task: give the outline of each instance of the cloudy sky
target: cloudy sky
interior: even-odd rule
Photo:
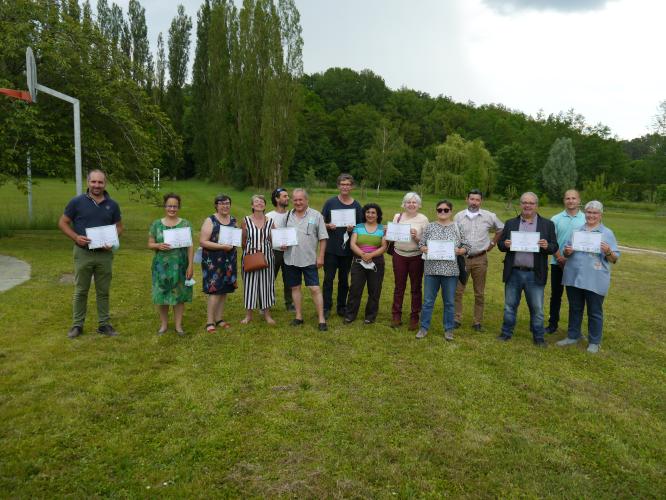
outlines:
[[[498,103],[534,116],[541,108],[546,114],[573,109],[585,116],[589,124],[604,123],[620,138],[632,138],[648,133],[659,102],[666,99],[666,65],[663,60],[662,24],[666,16],[666,3],[659,0],[295,0],[301,15],[304,43],[304,68],[307,73],[319,72],[337,66],[359,70],[368,68],[383,77],[389,87],[396,89],[403,86],[426,92],[434,96],[441,94],[462,102],[472,101],[477,104]],[[153,51],[159,31],[166,33],[178,3],[162,0],[143,0]],[[202,0],[182,0],[196,28],[196,14]],[[128,0],[115,1],[125,9]]]

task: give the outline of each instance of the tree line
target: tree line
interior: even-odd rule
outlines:
[[[271,187],[282,183],[333,184],[339,172],[350,172],[368,188],[418,189],[422,191],[443,191],[458,197],[471,187],[479,187],[490,195],[509,198],[527,189],[554,196],[570,185],[632,201],[658,201],[666,195],[666,104],[662,104],[650,134],[628,141],[619,140],[602,124],[590,125],[573,110],[556,114],[531,116],[498,104],[459,103],[444,95],[434,96],[408,88],[389,89],[379,74],[339,67],[309,75],[303,73],[300,17],[293,0],[244,0],[239,8],[232,0],[204,0],[194,20],[178,5],[168,33],[159,35],[154,55],[148,43],[145,10],[138,0],[130,0],[127,11],[106,0],[98,0],[94,10],[89,1],[65,0],[0,0],[0,87],[25,88],[24,62],[25,46],[33,46],[37,59],[39,82],[81,99],[84,168],[105,168],[114,180],[143,188],[157,166],[164,176],[179,178],[198,177],[236,186]],[[43,97],[35,106],[4,98],[0,100],[0,181],[24,182],[26,153],[30,151],[35,174],[71,178],[73,150],[70,105]],[[188,74],[191,41],[195,47],[191,78]]]

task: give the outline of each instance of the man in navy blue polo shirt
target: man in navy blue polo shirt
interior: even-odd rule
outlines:
[[[75,338],[82,334],[86,315],[88,294],[92,278],[94,277],[96,294],[99,327],[96,332],[109,336],[119,335],[109,322],[109,295],[112,276],[113,251],[111,247],[90,250],[87,245],[92,241],[86,235],[86,228],[90,228],[115,224],[119,235],[123,229],[119,205],[111,199],[105,189],[107,177],[103,171],[95,169],[89,172],[87,178],[88,192],[71,199],[57,225],[63,233],[74,241],[75,289],[73,303],[73,325],[68,334],[68,338]]]

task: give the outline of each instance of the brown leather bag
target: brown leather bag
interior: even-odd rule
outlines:
[[[267,268],[269,267],[266,257],[262,251],[257,250],[253,253],[247,254],[243,257],[243,268],[245,272],[251,272]]]

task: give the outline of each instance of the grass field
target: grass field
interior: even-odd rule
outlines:
[[[96,319],[94,299],[90,303],[86,335],[72,342],[64,336],[70,325],[72,285],[59,280],[72,270],[71,243],[55,229],[13,230],[11,236],[0,238],[0,253],[24,259],[32,265],[32,280],[0,296],[0,497],[219,497],[223,496],[356,497],[608,497],[663,498],[666,494],[666,343],[663,315],[666,258],[625,253],[613,273],[611,290],[605,304],[604,339],[600,355],[588,356],[583,347],[538,349],[532,347],[524,302],[514,340],[506,344],[495,342],[503,307],[500,254],[492,251],[486,298],[486,333],[471,332],[471,294],[466,295],[464,324],[453,343],[443,341],[440,321],[434,321],[429,337],[417,342],[409,331],[387,327],[394,282],[388,265],[378,323],[369,328],[332,318],[330,332],[318,333],[312,305],[306,301],[305,327],[297,331],[287,326],[291,318],[280,305],[273,310],[278,325],[271,328],[257,321],[245,327],[237,323],[244,315],[240,290],[229,298],[226,318],[234,324],[230,330],[212,335],[204,333],[205,301],[198,289],[184,319],[188,337],[154,335],[159,323],[150,299],[150,252],[145,248],[149,223],[161,215],[161,209],[129,200],[126,192],[109,189],[120,202],[127,231],[115,259],[111,306],[113,323],[122,336],[110,339],[91,333]],[[666,250],[666,224],[654,214],[609,211],[603,218],[622,244]],[[34,189],[38,227],[50,227],[74,191],[73,185],[44,180]],[[182,215],[198,226],[212,210],[212,198],[221,188],[196,181],[173,185],[183,197]],[[11,228],[24,224],[25,197],[9,186],[0,188],[4,204],[0,227]],[[399,207],[400,193],[367,194],[391,215]],[[234,216],[246,215],[251,192],[231,192]],[[330,192],[314,192],[311,204],[318,209]],[[499,203],[489,205],[504,219],[510,216]],[[424,210],[430,216],[435,198],[427,197]],[[441,318],[442,304],[438,301],[433,318]],[[558,207],[544,207],[542,214],[552,215]],[[547,338],[551,344],[565,335],[560,333]]]

